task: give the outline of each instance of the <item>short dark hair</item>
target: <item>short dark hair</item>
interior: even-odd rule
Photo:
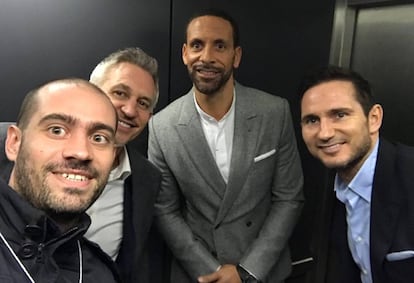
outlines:
[[[340,81],[345,81],[350,82],[354,86],[356,99],[359,103],[363,109],[365,115],[369,115],[368,114],[374,104],[376,103],[373,96],[369,82],[365,79],[358,73],[350,69],[342,67],[334,66],[327,66],[329,67],[324,67],[313,70],[306,74],[303,80],[299,91],[300,99],[302,99],[305,92],[309,89],[313,87],[322,83],[339,80]]]
[[[233,38],[233,43],[234,47],[236,47],[240,46],[240,34],[238,25],[234,18],[229,14],[226,12],[222,10],[214,9],[207,9],[198,12],[194,14],[193,15],[187,22],[184,37],[184,41],[186,41],[187,35],[188,26],[194,19],[205,16],[212,16],[221,18],[229,22],[232,28]]]

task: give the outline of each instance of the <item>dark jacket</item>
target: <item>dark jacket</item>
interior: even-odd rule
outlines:
[[[127,146],[128,153],[132,173],[126,180],[124,184],[123,232],[120,250],[116,260],[123,282],[130,283],[158,283],[162,282],[166,272],[165,259],[166,248],[157,231],[152,228],[154,209],[154,203],[159,191],[161,180],[161,175],[158,169],[136,150],[131,146]]]
[[[121,246],[116,262],[122,281],[126,283],[158,283],[165,282],[164,278],[167,276],[168,269],[166,256],[168,252],[166,247],[157,230],[152,227],[154,208],[154,203],[159,191],[161,180],[161,176],[159,170],[137,151],[132,144],[127,146],[128,154],[130,160],[131,170],[132,174],[126,179],[124,186],[123,232]],[[4,145],[6,137],[7,129],[12,122],[0,122],[0,178],[8,182],[14,164],[8,160],[4,151]]]
[[[80,274],[82,274],[82,282],[120,282],[113,261],[96,245],[85,239],[83,235],[90,224],[90,218],[86,214],[82,215],[78,225],[63,234],[55,222],[42,211],[35,208],[25,200],[4,182],[0,178],[0,230],[1,234],[0,243],[0,282],[16,282],[20,283],[31,282],[29,276],[25,274],[25,268],[35,282],[79,282]]]
[[[413,175],[414,161],[414,148],[398,144],[394,144],[380,138],[379,148],[373,183],[371,202],[370,242],[371,267],[373,283],[400,283],[413,282],[414,274],[414,257],[403,253],[414,253],[414,179]],[[327,283],[355,283],[360,282],[359,270],[353,262],[347,243],[345,212],[343,208],[336,210],[332,227],[332,235],[331,256],[329,261]],[[386,256],[391,253],[401,255],[397,258],[391,259]],[[340,208],[340,204],[335,207]]]

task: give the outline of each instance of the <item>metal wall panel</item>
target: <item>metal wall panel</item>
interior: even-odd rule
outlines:
[[[408,5],[388,6],[360,9],[356,21],[353,48],[351,59],[351,67],[359,72],[371,82],[375,95],[384,108],[384,119],[381,133],[388,138],[409,144],[414,145],[414,98],[414,4],[406,4]]]

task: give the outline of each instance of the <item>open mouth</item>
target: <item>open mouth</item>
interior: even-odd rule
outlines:
[[[121,120],[118,120],[118,126],[121,126],[119,127],[130,129],[136,127],[136,125],[131,123],[126,122]]]

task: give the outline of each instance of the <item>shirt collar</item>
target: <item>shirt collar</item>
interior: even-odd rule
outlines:
[[[119,162],[118,166],[111,170],[108,180],[108,182],[113,181],[118,179],[124,181],[127,177],[131,175],[131,169],[128,152],[127,153],[126,146],[125,147],[124,145],[123,150],[120,154],[119,158]]]
[[[196,109],[202,119],[208,121],[212,121],[212,120],[216,121],[215,118],[203,111],[198,104],[196,100],[195,93],[194,91],[193,93],[193,98]],[[226,120],[226,119],[230,114],[230,113],[234,112],[236,96],[235,87],[233,90],[233,100],[230,108],[224,116],[218,122]]]

